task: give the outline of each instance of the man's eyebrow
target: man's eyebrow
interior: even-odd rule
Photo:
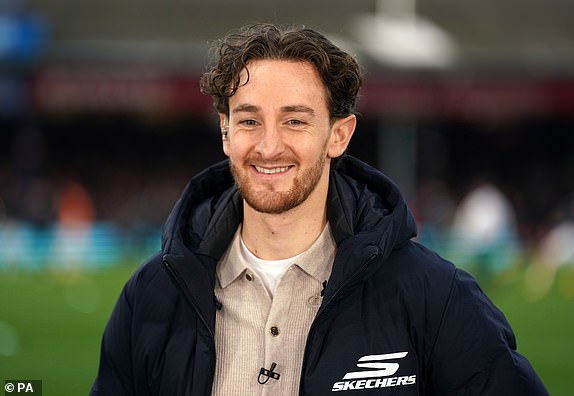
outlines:
[[[242,104],[232,109],[232,113],[248,112],[252,113],[256,113],[260,111],[260,108],[257,106],[249,104]]]
[[[307,106],[303,105],[288,105],[286,106],[282,106],[280,110],[284,113],[306,113],[310,115],[314,115],[315,111],[311,108]],[[241,104],[234,108],[230,111],[235,114],[236,113],[246,112],[251,113],[257,113],[261,110],[259,106],[248,104]]]
[[[281,111],[285,113],[307,113],[310,115],[314,115],[315,111],[311,108],[307,106],[303,105],[292,105],[288,106],[285,106],[281,107]]]

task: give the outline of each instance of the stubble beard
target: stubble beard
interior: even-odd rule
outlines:
[[[286,191],[254,191],[250,181],[248,175],[244,172],[230,159],[230,168],[234,178],[237,187],[242,197],[248,205],[256,211],[267,214],[280,214],[288,211],[302,204],[311,194],[317,186],[323,174],[326,162],[325,149],[324,147],[319,158],[312,167],[304,171],[294,179],[292,188]]]

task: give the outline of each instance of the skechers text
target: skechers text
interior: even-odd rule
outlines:
[[[391,377],[399,370],[399,363],[387,361],[392,360],[403,359],[409,352],[399,352],[390,354],[376,355],[367,355],[362,357],[358,360],[357,367],[375,369],[377,370],[370,370],[351,372],[346,373],[341,382],[334,382],[332,389],[333,392],[340,391],[348,391],[391,387],[408,385],[412,385],[416,383],[416,375],[402,376]]]

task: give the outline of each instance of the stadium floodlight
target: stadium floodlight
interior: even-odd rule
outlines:
[[[426,67],[443,68],[452,65],[456,58],[457,48],[455,41],[450,34],[429,20],[416,15],[416,0],[378,0],[375,14],[362,14],[355,17],[352,23],[352,31],[365,52],[381,63],[388,64],[399,67]]]

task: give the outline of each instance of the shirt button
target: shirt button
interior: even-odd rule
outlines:
[[[322,302],[322,297],[320,296],[310,296],[308,300],[308,304],[312,306],[320,306]]]
[[[278,327],[276,326],[271,326],[269,332],[270,330],[270,333],[273,337],[277,337],[280,333],[280,331]]]
[[[253,281],[253,275],[250,273],[248,271],[245,275],[246,280],[250,282]]]

